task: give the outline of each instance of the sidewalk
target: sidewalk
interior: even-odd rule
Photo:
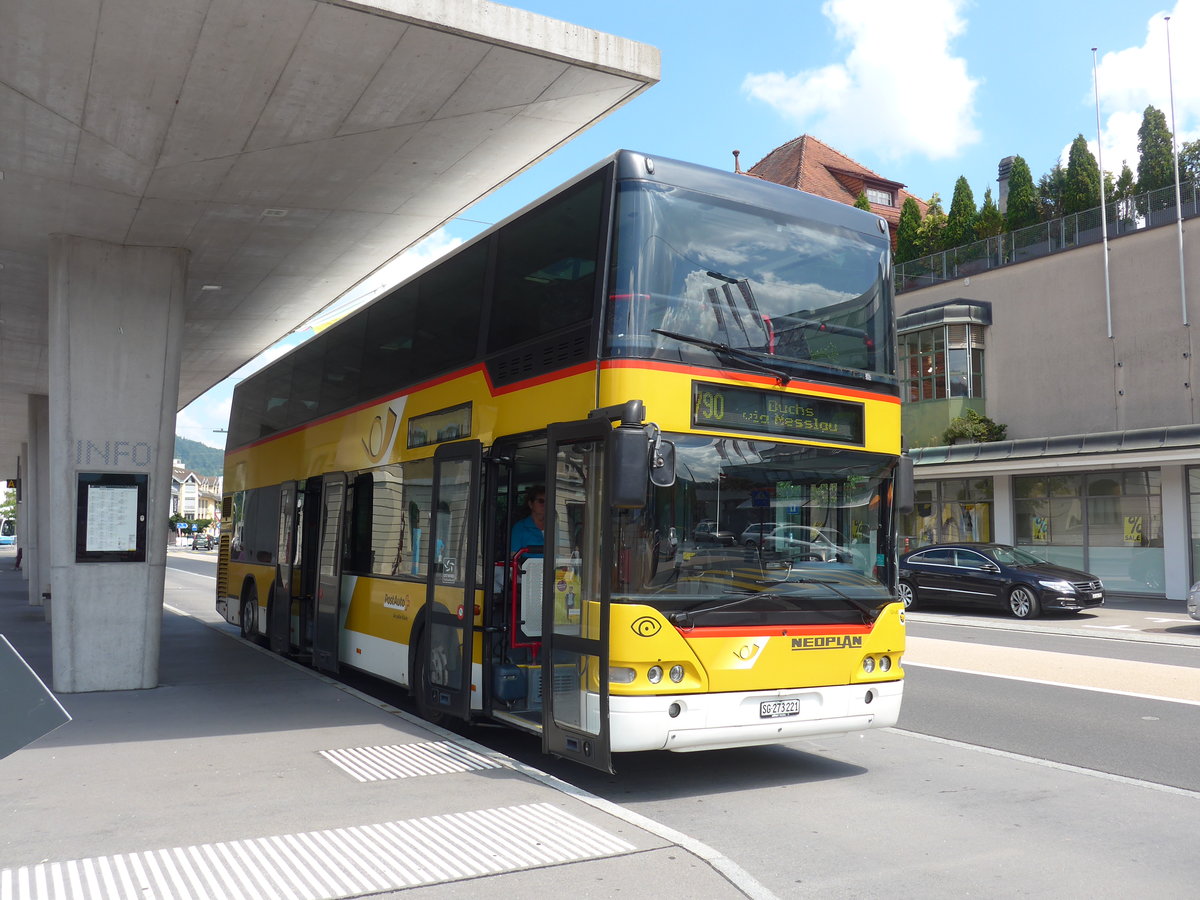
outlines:
[[[1189,617],[1184,601],[1118,596],[1108,596],[1103,606],[1074,613],[1046,613],[1035,619],[1019,620],[1002,611],[979,611],[915,604],[907,616],[911,624],[930,623],[1101,638],[1200,647],[1200,622]]]
[[[0,762],[0,899],[40,898],[335,898],[365,896],[420,898],[515,897],[562,892],[581,897],[673,898],[771,896],[737,866],[698,842],[378,702],[168,607],[164,610],[159,687],[153,690],[57,695],[74,720]],[[0,630],[48,685],[51,681],[50,632],[41,608],[27,605],[24,579],[6,553],[0,556]]]

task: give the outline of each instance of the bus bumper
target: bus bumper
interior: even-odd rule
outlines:
[[[611,751],[626,752],[661,749],[682,752],[768,744],[896,725],[903,695],[903,681],[894,681],[829,687],[712,694],[689,694],[643,697],[610,695]],[[799,699],[799,713],[778,717],[763,717],[763,701]]]

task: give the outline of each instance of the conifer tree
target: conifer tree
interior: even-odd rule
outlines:
[[[943,240],[947,249],[971,243],[975,240],[977,212],[972,191],[965,176],[960,175],[956,182],[946,223]]]
[[[1014,231],[1036,224],[1039,220],[1037,198],[1031,173],[1027,163],[1021,156],[1014,156],[1009,178],[1009,187],[1006,216],[1009,230]]]
[[[1127,162],[1123,160],[1121,173],[1115,184],[1112,199],[1116,201],[1117,217],[1123,219],[1130,219],[1134,216],[1133,199],[1136,193],[1136,185],[1134,175]]]
[[[980,240],[993,237],[1004,233],[1005,229],[1004,217],[993,199],[992,191],[989,186],[985,191],[985,197],[976,222],[976,238]]]
[[[1063,199],[1065,184],[1065,169],[1057,163],[1053,168],[1042,176],[1038,183],[1037,192],[1039,220],[1045,222],[1061,217],[1063,213]]]
[[[947,220],[946,214],[942,209],[940,196],[935,192],[929,200],[925,216],[921,220],[918,230],[917,246],[919,256],[925,256],[938,253],[945,249],[944,236]]]
[[[1071,144],[1062,192],[1062,215],[1069,215],[1098,207],[1100,203],[1100,171],[1096,159],[1091,152],[1083,135],[1079,134]]]
[[[857,196],[854,205],[856,208],[867,211],[871,211],[871,204],[864,192],[860,191]]]
[[[1145,108],[1142,124],[1138,131],[1138,143],[1139,161],[1137,171],[1137,193],[1145,193],[1169,186],[1174,184],[1174,165],[1172,145],[1172,136],[1163,113],[1151,105]]]
[[[921,215],[919,207],[915,199],[909,195],[902,205],[896,233],[897,244],[894,262],[898,264],[919,258],[919,231],[921,220]]]

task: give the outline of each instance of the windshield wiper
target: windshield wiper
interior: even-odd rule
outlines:
[[[773,596],[778,597],[778,595],[767,595],[757,592],[747,592],[730,600],[716,601],[703,601],[688,607],[683,610],[671,613],[667,618],[675,625],[685,628],[692,628],[691,612],[711,612],[735,606],[752,599],[756,599],[766,596]]]
[[[789,579],[788,583],[801,583],[821,585],[837,596],[849,605],[860,611],[865,616],[873,620],[875,607],[869,606],[834,587],[834,583],[826,580],[802,577],[797,579]]]
[[[655,328],[652,331],[672,339],[691,344],[734,358],[755,369],[771,375],[778,379],[782,387],[790,382],[791,378],[788,374],[778,369],[763,364],[751,352],[732,347],[727,344],[695,336],[686,335],[661,329]]]

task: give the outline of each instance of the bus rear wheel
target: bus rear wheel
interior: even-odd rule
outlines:
[[[257,621],[258,617],[258,610],[257,593],[253,585],[247,585],[242,594],[240,612],[240,631],[243,638],[250,641],[257,641],[258,633]]]

